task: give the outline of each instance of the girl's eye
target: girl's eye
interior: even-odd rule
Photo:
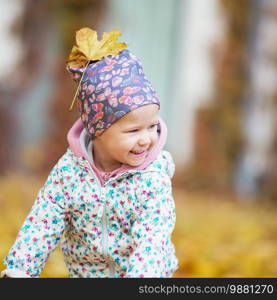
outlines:
[[[150,130],[151,129],[157,128],[155,127],[159,124],[154,124],[150,126]]]
[[[135,129],[127,131],[127,133],[134,133],[139,131],[139,129]],[[155,127],[159,124],[154,124],[150,126],[149,125],[149,129],[151,129],[151,130],[155,128],[157,128]]]

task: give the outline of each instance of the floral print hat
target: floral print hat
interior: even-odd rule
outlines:
[[[79,81],[79,85],[77,95],[77,104],[81,119],[84,125],[91,137],[93,139],[99,136],[115,122],[129,112],[145,105],[152,104],[160,105],[158,97],[150,82],[145,76],[142,65],[139,59],[127,49],[122,49],[118,54],[105,56],[99,60],[95,61],[88,60],[86,67],[73,67],[68,64],[67,68],[74,76],[75,80]]]

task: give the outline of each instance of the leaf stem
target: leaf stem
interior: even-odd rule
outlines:
[[[71,111],[74,105],[78,91],[80,87],[83,77],[89,64],[90,60],[88,60],[86,64],[85,68],[83,72],[80,80],[76,91],[74,96],[73,100],[69,109],[69,111]]]

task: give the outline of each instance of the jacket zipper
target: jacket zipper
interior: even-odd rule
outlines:
[[[106,258],[107,254],[107,236],[108,238],[107,230],[106,213],[106,205],[104,202],[104,208],[102,217],[103,231],[103,254]]]
[[[102,201],[104,202],[104,207],[102,217],[102,230],[103,234],[102,241],[103,257],[107,257],[108,253],[108,234],[106,216],[106,201]],[[100,190],[100,197],[101,199],[102,191],[102,187],[97,177],[98,176],[95,176],[94,172],[91,167],[89,163],[88,164],[90,169],[95,179]],[[107,262],[110,272],[110,274],[113,278],[114,276],[114,269],[113,265],[109,262]]]

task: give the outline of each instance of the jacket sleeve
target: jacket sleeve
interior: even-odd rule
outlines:
[[[172,194],[170,177],[166,175],[157,177],[154,173],[150,173],[142,179],[146,182],[145,189],[141,189],[137,195],[138,202],[140,203],[137,217],[133,225],[131,233],[134,247],[134,251],[129,258],[129,267],[126,276],[135,278],[144,277],[171,277],[173,273],[176,269],[178,264],[175,254],[175,249],[171,241],[171,235],[175,225],[175,207]]]
[[[49,256],[56,247],[61,237],[66,225],[66,216],[65,199],[60,182],[62,182],[59,172],[58,163],[51,171],[45,184],[40,190],[36,199],[18,234],[14,243],[7,256],[5,257],[4,262],[7,268],[1,273],[1,276],[6,275],[10,277],[38,277],[42,270]]]

